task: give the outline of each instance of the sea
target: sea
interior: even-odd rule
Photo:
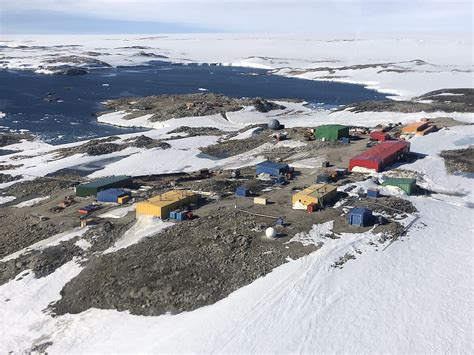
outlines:
[[[9,132],[28,131],[51,144],[60,144],[94,138],[140,131],[140,129],[123,128],[97,123],[96,113],[106,110],[101,103],[107,100],[127,96],[131,97],[165,94],[178,94],[208,92],[218,93],[233,97],[260,97],[268,99],[303,99],[316,108],[332,108],[347,104],[370,100],[386,100],[385,95],[358,85],[325,81],[317,81],[286,77],[272,74],[269,70],[225,66],[172,64],[167,62],[152,62],[142,66],[93,69],[86,75],[45,75],[26,70],[0,70],[0,111],[7,115],[0,119],[0,132]]]

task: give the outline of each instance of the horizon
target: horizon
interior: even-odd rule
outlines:
[[[287,33],[355,33],[359,34],[376,33],[472,33],[473,17],[473,4],[469,1],[435,1],[421,0],[413,2],[407,0],[389,1],[358,0],[346,1],[334,1],[302,0],[294,2],[261,0],[225,1],[221,2],[208,0],[185,1],[177,0],[115,0],[86,0],[79,3],[71,0],[40,0],[33,3],[26,0],[11,1],[0,0],[0,5],[2,9],[0,29],[1,34],[147,34],[228,33],[255,34],[270,33],[274,34]]]

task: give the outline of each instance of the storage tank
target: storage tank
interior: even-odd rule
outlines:
[[[269,238],[275,238],[277,233],[275,228],[271,227],[268,227],[265,232],[266,237]]]

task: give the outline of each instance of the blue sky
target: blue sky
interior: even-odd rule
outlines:
[[[246,0],[237,1],[221,0],[89,0],[0,0],[0,32],[5,33],[165,33],[188,32],[267,32],[296,32],[315,33],[319,32],[368,33],[374,32],[387,33],[424,32],[442,33],[447,32],[473,32],[473,1],[401,0],[397,1],[375,0],[298,0],[294,1]]]

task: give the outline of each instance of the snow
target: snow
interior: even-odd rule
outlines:
[[[115,242],[113,246],[105,251],[104,254],[110,253],[130,246],[137,243],[143,239],[152,236],[173,225],[175,223],[169,222],[165,222],[158,218],[150,216],[139,216],[136,221],[130,229],[126,231],[120,239]]]
[[[76,228],[72,230],[57,234],[33,244],[21,250],[4,257],[0,261],[3,262],[14,259],[30,251],[35,250],[41,250],[45,248],[53,246],[58,245],[62,242],[67,241],[82,235],[90,228],[88,226],[84,228]]]
[[[59,268],[53,273],[45,277],[38,279],[34,277],[33,272],[29,271],[25,271],[20,275],[25,275],[0,286],[0,319],[2,319],[2,340],[0,343],[0,353],[8,353],[13,349],[23,349],[26,351],[14,351],[17,352],[29,352],[25,350],[30,348],[35,341],[41,343],[45,333],[54,331],[54,327],[58,325],[57,321],[44,311],[51,302],[61,298],[60,291],[67,282],[79,274],[82,268],[74,261],[70,261]]]
[[[131,204],[133,205],[124,206],[124,207],[115,208],[109,211],[99,215],[100,218],[106,218],[119,219],[125,217],[129,212],[134,211],[135,211],[135,204]]]
[[[42,201],[46,200],[50,197],[48,196],[44,196],[46,197],[41,197],[35,198],[25,201],[24,201],[13,206],[14,207],[18,208],[29,207],[36,205]]]
[[[101,54],[95,58],[113,65],[139,65],[147,63],[151,58],[136,55],[137,50],[130,47],[130,43],[149,47],[150,51],[167,55],[172,62],[187,63],[194,62],[268,69],[278,74],[315,80],[326,80],[359,84],[393,95],[397,99],[407,99],[438,89],[456,87],[472,87],[471,66],[472,37],[468,34],[405,34],[401,37],[394,34],[334,34],[322,33],[309,35],[297,34],[271,34],[258,36],[247,34],[169,34],[161,36],[133,35],[70,35],[66,36],[52,35],[3,35],[0,44],[5,46],[3,50],[7,55],[0,67],[47,71],[38,68],[47,61],[60,55],[77,55],[87,57],[87,52],[93,51]],[[70,45],[73,42],[77,47],[54,47],[60,45]],[[445,49],[440,56],[439,48]]]
[[[79,240],[75,242],[75,245],[79,247],[84,250],[88,250],[93,245],[90,242],[84,239],[79,239]]]
[[[16,199],[16,197],[14,196],[0,196],[0,205],[10,202]]]

